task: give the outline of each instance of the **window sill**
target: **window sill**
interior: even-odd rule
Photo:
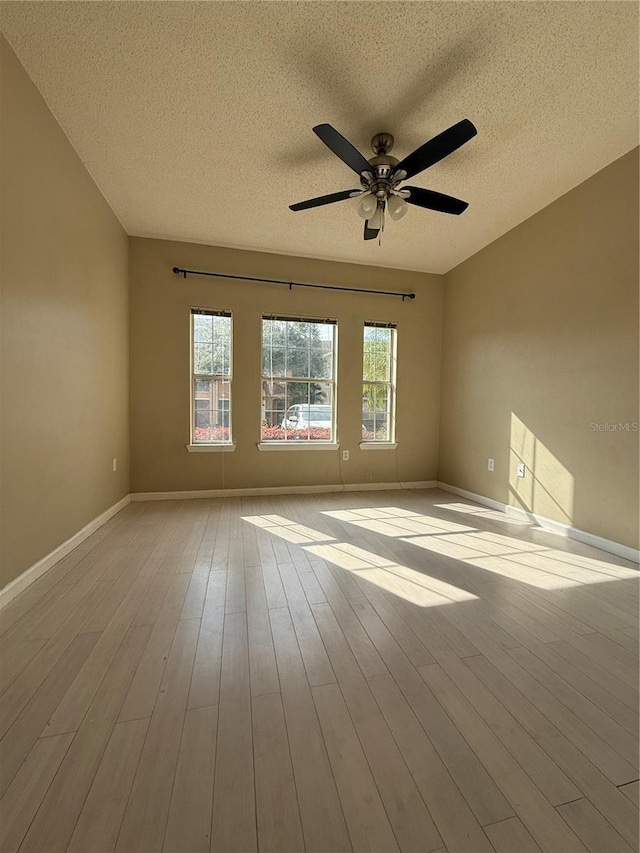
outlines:
[[[310,451],[329,450],[336,450],[340,447],[339,443],[332,442],[312,441],[303,440],[297,441],[283,441],[276,442],[262,442],[257,444],[259,451],[286,451],[290,450],[299,451],[312,450]]]
[[[184,445],[189,453],[199,452],[233,452],[237,446],[233,443],[220,443],[216,444],[212,443],[199,443],[195,444],[190,444]]]
[[[393,450],[397,449],[397,443],[393,442],[361,442],[359,445],[360,450]]]

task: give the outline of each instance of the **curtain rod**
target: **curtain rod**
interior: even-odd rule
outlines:
[[[294,287],[300,287],[340,291],[364,293],[396,297],[400,297],[402,300],[415,298],[415,293],[407,293],[366,289],[326,285],[313,284],[282,280],[225,274],[213,272],[184,269],[177,267],[173,267],[173,271],[175,275],[182,274],[186,280],[187,275],[196,275],[248,281],[253,281],[278,284],[288,286],[290,290]]]

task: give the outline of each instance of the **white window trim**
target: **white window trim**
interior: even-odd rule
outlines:
[[[211,443],[206,443],[193,443],[185,445],[187,451],[191,453],[198,452],[234,452],[237,444],[228,442],[215,444]]]
[[[325,442],[318,440],[279,440],[276,442],[261,442],[256,445],[259,451],[288,451],[290,450],[298,452],[303,451],[338,450],[341,444],[334,442]]]
[[[373,441],[364,441],[359,444],[360,450],[395,450],[398,446],[397,442],[385,442],[381,441],[377,442]]]

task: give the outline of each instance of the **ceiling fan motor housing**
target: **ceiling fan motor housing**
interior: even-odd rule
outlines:
[[[371,141],[371,146],[376,155],[368,160],[372,170],[361,174],[361,182],[363,187],[382,200],[388,199],[395,184],[400,183],[393,175],[393,170],[399,163],[398,159],[388,154],[394,144],[394,137],[389,133],[383,132],[375,135]]]

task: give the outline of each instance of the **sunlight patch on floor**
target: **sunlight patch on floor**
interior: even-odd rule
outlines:
[[[476,595],[414,569],[397,563],[348,543],[339,543],[306,546],[304,550],[375,584],[381,588],[420,606],[435,606],[476,599]]]
[[[521,563],[563,576],[571,578],[583,584],[601,583],[618,580],[640,579],[640,575],[637,571],[623,567],[610,567],[618,572],[608,571],[608,564],[594,560],[598,564],[597,568],[588,568],[563,559],[563,553],[552,549],[540,551],[536,554],[524,554],[520,556]]]
[[[625,579],[640,579],[640,573],[635,569],[553,548],[493,531],[483,531],[414,512],[408,513],[397,507],[386,507],[375,511],[376,519],[369,509],[345,510],[323,513],[376,533],[398,539],[408,545],[413,545],[431,552],[540,589],[552,590]],[[480,509],[476,516],[484,518],[484,510]]]
[[[553,557],[554,559],[564,563],[585,568],[589,568],[617,579],[640,578],[640,570],[632,566],[620,566],[604,560],[600,560],[576,553],[558,550],[553,550]]]
[[[502,523],[519,526],[530,526],[534,523],[528,520],[517,519],[497,510],[488,509],[471,504],[455,503],[447,503],[445,504],[434,504],[434,507],[443,510],[448,510],[492,521],[498,521]]]
[[[380,514],[380,511],[360,510],[326,511],[321,513],[342,521],[346,521],[368,530],[390,536],[403,536],[410,532],[420,533],[426,535],[451,532],[473,531],[477,528],[467,526],[435,517],[426,517],[417,513],[411,513],[395,508],[385,508],[385,515]]]
[[[278,515],[242,516],[242,520],[253,524],[266,532],[277,535],[293,544],[304,545],[313,542],[322,542],[333,541],[335,537],[297,523]]]
[[[508,557],[500,555],[488,555],[484,552],[437,537],[413,537],[401,540],[409,544],[415,545],[431,552],[457,560],[469,566],[473,566],[511,580],[515,580],[537,588],[549,590],[566,588],[580,585],[580,582],[571,580],[567,577],[559,577],[551,573],[519,564],[517,560],[518,555],[513,553]]]
[[[469,592],[373,553],[345,542],[338,542],[331,536],[278,515],[242,516],[243,520],[258,527],[265,532],[277,536],[302,547],[306,551],[362,578],[384,590],[422,607],[438,606],[478,598]]]
[[[550,590],[640,577],[637,571],[596,560],[590,560],[590,568],[563,558],[574,556],[556,550],[493,533],[478,532],[469,534],[451,534],[440,536],[411,537],[403,538],[402,541],[502,576],[528,584],[537,588]]]
[[[425,517],[420,513],[411,511],[398,507],[367,507],[363,508],[331,511],[323,511],[324,514],[337,518],[348,520],[358,517],[365,518],[412,517],[421,518]]]
[[[619,580],[640,579],[640,573],[634,569],[589,557],[555,549],[493,531],[484,531],[395,507],[385,507],[373,510],[369,508],[323,512],[327,516],[458,562],[493,574],[502,578],[517,581],[539,589],[557,590]],[[362,578],[393,594],[424,607],[476,599],[476,595],[426,573],[346,542],[337,541],[336,537],[278,515],[243,516],[247,522],[268,533],[300,546],[306,551]],[[447,573],[447,566],[440,563],[437,574]]]

